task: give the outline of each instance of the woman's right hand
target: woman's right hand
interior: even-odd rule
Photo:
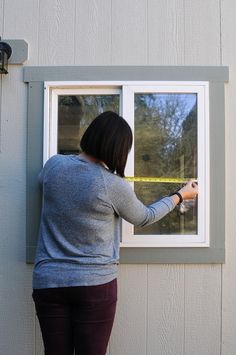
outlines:
[[[185,186],[184,186],[178,191],[181,195],[183,199],[183,200],[194,199],[198,194],[198,184],[195,182],[190,180],[190,181],[187,182]]]

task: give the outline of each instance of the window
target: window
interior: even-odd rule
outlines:
[[[229,68],[222,66],[52,66],[25,66],[23,79],[28,88],[27,131],[27,186],[26,213],[26,261],[30,263],[34,262],[39,227],[42,197],[37,181],[38,174],[43,164],[49,156],[58,152],[65,154],[77,152],[79,148],[77,141],[95,114],[108,109],[119,111],[129,122],[134,131],[134,148],[129,157],[126,175],[132,177],[131,182],[136,193],[145,203],[149,203],[154,195],[158,198],[171,191],[185,178],[197,178],[200,190],[198,201],[195,206],[191,200],[180,210],[176,209],[167,217],[156,224],[142,229],[123,223],[123,235],[120,254],[120,263],[225,263],[225,116],[224,87],[229,78]],[[181,214],[185,208],[189,208],[185,214]],[[74,119],[79,114],[79,120]]]
[[[134,144],[127,163],[126,174],[138,197],[146,204],[150,203],[174,190],[187,180],[193,179],[198,181],[200,192],[197,201],[186,201],[162,220],[152,225],[142,228],[135,227],[123,220],[121,247],[205,247],[209,246],[209,108],[209,87],[208,82],[115,82],[83,82],[45,82],[44,160],[57,153],[64,154],[76,154],[80,152],[79,142],[83,133],[92,120],[100,113],[109,110],[119,113],[125,118],[133,129],[134,139]]]
[[[80,153],[80,140],[85,130],[96,116],[105,111],[110,110],[119,113],[120,109],[120,89],[110,88],[72,88],[54,89],[46,84],[47,89],[45,92],[45,115],[44,138],[44,163],[51,156],[57,153],[62,154],[75,154]]]

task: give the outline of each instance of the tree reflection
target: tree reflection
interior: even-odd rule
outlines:
[[[135,101],[135,176],[185,178],[197,177],[197,94],[135,94]],[[178,208],[158,223],[143,229],[135,228],[135,234],[195,234],[197,229],[196,216],[196,206],[181,216]],[[179,187],[179,184],[149,183],[137,183],[135,185],[135,191],[139,198],[146,204],[165,195]]]
[[[119,113],[119,95],[69,95],[65,96],[61,95],[58,100],[58,153],[65,154],[80,153],[80,140],[84,132],[95,117],[101,113],[110,110]]]
[[[172,94],[154,93],[152,94],[135,94],[135,129],[134,133],[135,171],[135,176],[188,178],[197,177],[197,94]],[[95,117],[101,113],[109,110],[119,113],[120,95],[65,95],[58,98],[58,152],[62,154],[75,154],[80,152],[80,140],[85,130]],[[135,234],[197,234],[197,207],[195,206],[189,209],[187,213],[181,214],[177,208],[169,215],[157,223],[142,229],[135,227]],[[176,189],[180,184],[146,183],[135,183],[135,193],[146,205]]]

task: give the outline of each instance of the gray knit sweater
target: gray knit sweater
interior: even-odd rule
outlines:
[[[157,221],[174,209],[175,205],[171,197],[166,197],[150,205],[146,206],[139,200],[126,180],[112,173],[101,165],[88,160],[83,156],[57,154],[51,157],[46,163],[39,175],[39,180],[43,190],[43,204],[35,262],[33,273],[33,288],[45,288],[103,284],[112,280],[117,277],[117,266],[119,262],[119,248],[121,232],[120,217],[135,225],[144,226]]]

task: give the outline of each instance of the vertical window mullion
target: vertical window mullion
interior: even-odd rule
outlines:
[[[44,113],[43,132],[43,165],[47,161],[50,155],[49,151],[50,147],[50,139],[49,128],[51,117],[51,112],[52,108],[51,101],[51,96],[52,92],[50,88],[46,85],[45,87],[44,85]]]
[[[122,86],[122,117],[127,121],[131,128],[133,133],[133,141],[134,139],[134,93],[132,89],[128,86]],[[127,162],[125,170],[125,176],[134,176],[134,141],[130,152],[128,156]],[[128,239],[132,237],[134,230],[134,229],[133,225],[132,225],[126,221],[122,220],[122,242],[126,242],[128,237]],[[130,183],[133,189],[134,183]]]
[[[57,150],[58,130],[58,95],[57,91],[53,91],[52,94],[52,102],[51,117],[49,127],[50,146],[49,151],[49,156],[51,156],[55,154],[57,154]]]
[[[123,86],[122,89],[122,115],[126,121],[127,121],[131,128],[134,135],[134,91],[128,86]],[[125,174],[127,176],[134,176],[134,145],[133,143],[130,153],[129,153],[126,167]]]

